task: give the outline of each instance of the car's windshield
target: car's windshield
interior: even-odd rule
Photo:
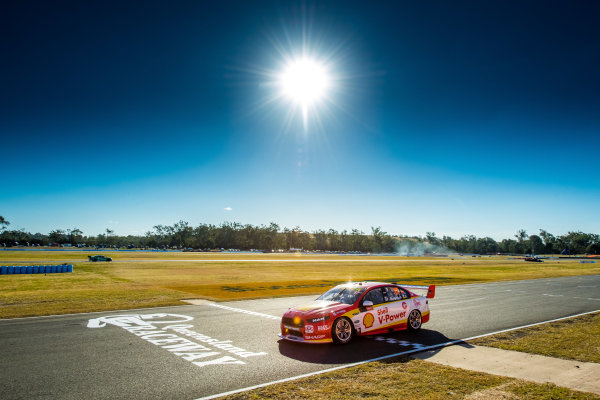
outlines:
[[[343,303],[348,304],[354,304],[363,292],[364,292],[365,288],[363,287],[352,287],[338,286],[331,289],[320,296],[317,300],[334,301]]]

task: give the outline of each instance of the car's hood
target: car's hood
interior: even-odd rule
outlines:
[[[286,314],[301,315],[307,317],[314,315],[323,315],[336,313],[340,313],[352,307],[353,306],[344,303],[328,301],[314,301],[303,305],[297,306],[290,308]]]

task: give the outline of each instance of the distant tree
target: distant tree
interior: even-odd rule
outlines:
[[[106,228],[105,233],[106,231],[106,241],[109,246],[113,245],[112,244],[112,237],[114,233],[114,230],[109,229],[111,228]]]
[[[10,222],[6,220],[3,216],[0,216],[0,231],[3,231],[9,224],[10,226]]]
[[[383,240],[384,236],[388,234],[382,230],[381,227],[371,227],[372,233],[371,237],[371,241],[372,245],[370,251],[375,252],[380,252],[384,251]]]
[[[521,229],[519,230],[518,230],[516,235],[515,236],[519,242],[520,243],[522,243],[527,237],[527,233],[525,230]]]
[[[66,242],[65,231],[60,229],[55,229],[49,233],[49,238],[52,243],[58,244],[62,244]]]
[[[567,248],[569,249],[572,254],[583,254],[587,252],[587,248],[595,241],[594,234],[587,234],[579,231],[577,232],[569,232],[562,237],[563,241],[567,244]]]
[[[540,228],[540,232],[539,236],[542,238],[544,245],[544,253],[550,254],[555,252],[554,250],[554,246],[556,242],[556,237],[545,230],[541,229]]]
[[[76,228],[71,229],[73,230],[69,229],[67,230],[67,234],[69,238],[69,242],[73,244],[75,244],[81,241],[83,232],[80,229]]]
[[[181,220],[177,223],[173,225],[173,233],[174,239],[177,243],[177,245],[181,248],[187,247],[187,243],[192,235],[193,230],[186,221]]]
[[[593,235],[595,236],[594,240],[590,243],[586,249],[586,253],[596,255],[600,254],[600,239],[599,235]]]
[[[538,254],[542,252],[545,248],[544,244],[540,236],[536,235],[530,235],[529,238],[529,243],[532,255],[533,254]]]
[[[440,243],[440,239],[437,238],[435,232],[426,232],[425,236],[427,241],[433,245],[439,245]]]

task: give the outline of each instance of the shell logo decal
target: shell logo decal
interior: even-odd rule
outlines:
[[[364,324],[365,328],[369,328],[373,326],[374,321],[374,317],[371,313],[367,313],[363,318],[363,326]]]

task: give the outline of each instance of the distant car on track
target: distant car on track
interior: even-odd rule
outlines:
[[[336,286],[323,294],[310,304],[291,308],[285,312],[281,321],[281,338],[292,341],[310,343],[326,343],[333,342],[343,344],[350,342],[355,335],[381,334],[406,329],[415,331],[421,328],[421,325],[429,320],[430,312],[427,299],[435,297],[435,285],[425,286],[402,285],[378,282],[354,282]],[[427,290],[427,296],[414,294],[409,289],[420,289]]]
[[[102,261],[111,262],[112,260],[112,258],[101,255],[96,255],[92,256],[88,256],[89,261],[92,262],[97,262]]]
[[[532,257],[528,257],[524,258],[525,261],[532,262],[542,262],[544,261],[540,258],[536,256],[530,256]]]

